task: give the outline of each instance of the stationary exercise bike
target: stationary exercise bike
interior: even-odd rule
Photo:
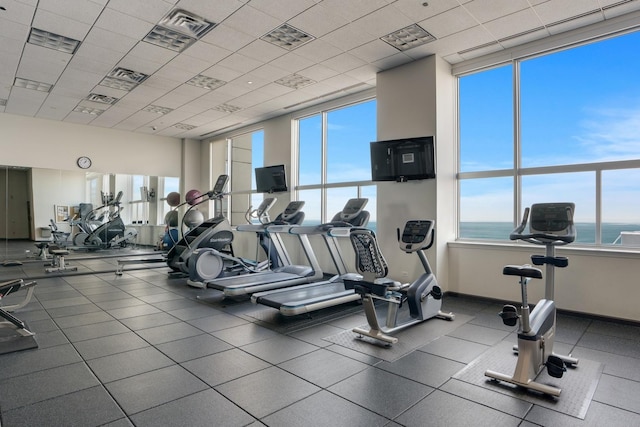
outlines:
[[[542,270],[529,265],[506,265],[503,270],[503,275],[518,276],[522,295],[522,306],[519,313],[514,305],[505,305],[499,314],[505,325],[514,326],[519,322],[518,337],[518,345],[513,349],[519,354],[514,374],[510,376],[490,370],[485,371],[485,375],[495,380],[503,381],[553,396],[559,396],[562,389],[534,381],[545,365],[549,376],[560,379],[566,370],[565,365],[572,366],[578,364],[578,360],[570,356],[558,355],[553,352],[556,324],[556,309],[554,299],[554,268],[568,266],[568,258],[555,256],[555,247],[568,244],[574,241],[576,234],[573,221],[573,216],[575,207],[573,203],[539,203],[525,209],[522,222],[510,235],[510,240],[520,240],[546,246],[546,255],[531,255],[533,265],[546,265],[546,277],[545,298],[539,301],[531,313],[527,299],[527,285],[531,279],[542,279]],[[528,233],[523,234],[527,224],[529,213],[531,213],[531,221]]]
[[[434,244],[434,222],[430,220],[413,220],[407,222],[401,235],[398,228],[398,237],[400,249],[407,253],[417,253],[426,272],[411,283],[402,284],[385,278],[388,273],[387,264],[379,248],[373,231],[366,229],[353,229],[349,235],[356,254],[356,268],[364,276],[362,281],[344,280],[347,287],[352,286],[361,296],[369,329],[358,328],[352,329],[355,333],[379,340],[388,345],[399,342],[397,338],[390,335],[431,318],[437,317],[442,319],[451,320],[455,318],[454,314],[441,312],[442,293],[424,252]],[[387,309],[383,327],[380,323],[375,304],[375,300],[387,302]]]

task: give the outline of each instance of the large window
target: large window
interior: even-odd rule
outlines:
[[[366,209],[371,215],[369,226],[375,228],[376,214],[376,186],[371,183],[369,143],[376,140],[376,100],[367,101],[317,113],[313,115],[301,118],[296,121],[298,132],[298,175],[297,198],[305,202],[305,224],[317,224],[331,220],[334,215],[340,211],[349,198],[364,197],[369,199]]]
[[[640,58],[629,54],[640,42],[640,33],[632,33],[531,58],[517,59],[506,65],[459,77],[459,122],[460,136],[459,185],[460,207],[459,238],[506,239],[525,207],[537,202],[571,201],[576,204],[575,218],[579,243],[608,245],[624,243],[624,233],[640,230],[640,67]]]

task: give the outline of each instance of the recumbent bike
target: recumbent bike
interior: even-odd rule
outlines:
[[[363,281],[345,280],[345,286],[351,287],[361,295],[369,329],[357,328],[352,330],[360,336],[367,336],[383,342],[387,345],[398,342],[398,338],[390,335],[434,317],[453,321],[456,315],[441,311],[443,293],[437,282],[425,253],[434,244],[434,220],[411,220],[406,223],[403,232],[397,230],[400,249],[407,253],[417,253],[425,271],[414,282],[402,284],[385,278],[388,273],[388,266],[378,246],[374,231],[366,229],[353,229],[349,235],[356,254],[356,266],[359,273],[363,275]],[[387,303],[386,317],[379,319],[375,304],[376,300]],[[384,325],[380,324],[383,319]]]

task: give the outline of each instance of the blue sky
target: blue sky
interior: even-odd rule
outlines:
[[[627,35],[523,61],[520,70],[522,166],[529,167],[640,159],[640,56],[635,54],[640,44],[640,32]],[[513,137],[512,65],[461,78],[461,168],[463,172],[513,168]],[[556,201],[562,199],[576,201],[576,221],[595,221],[595,172],[523,177],[523,206],[544,198]],[[603,222],[640,222],[640,170],[603,171]],[[488,209],[487,206],[508,207],[512,202],[511,179],[494,179],[476,183],[463,183],[462,221],[505,220],[504,212]],[[507,221],[512,212],[507,207]]]

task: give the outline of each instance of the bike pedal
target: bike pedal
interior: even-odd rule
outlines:
[[[519,317],[516,307],[512,305],[505,305],[499,315],[502,319],[504,324],[508,326],[514,326],[517,324]]]
[[[551,355],[548,358],[546,363],[547,371],[550,376],[556,378],[561,378],[566,370],[566,368],[562,359],[556,356]]]

